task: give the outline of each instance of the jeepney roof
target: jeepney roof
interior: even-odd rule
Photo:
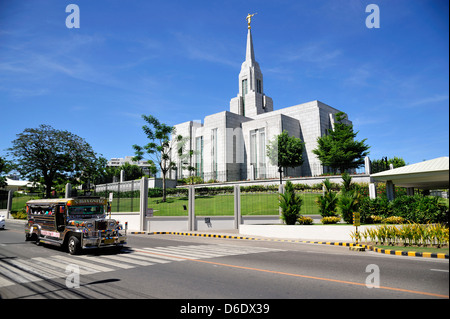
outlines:
[[[74,197],[72,198],[61,198],[41,199],[30,200],[25,204],[30,205],[44,205],[49,204],[47,205],[52,205],[60,203],[66,204],[69,201],[74,201],[76,202],[81,200],[86,201],[92,201],[93,204],[97,201],[99,202],[103,202],[107,201],[103,198],[97,197]]]

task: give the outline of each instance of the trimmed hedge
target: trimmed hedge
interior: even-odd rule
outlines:
[[[404,195],[396,198],[390,202],[384,197],[374,199],[364,198],[361,201],[360,209],[361,219],[362,222],[370,222],[371,216],[379,216],[383,218],[388,218],[394,216],[401,217],[407,221],[417,223],[441,223],[448,224],[448,208],[438,197],[418,195],[410,196]]]

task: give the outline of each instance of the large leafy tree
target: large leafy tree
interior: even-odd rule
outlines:
[[[90,145],[82,138],[68,131],[55,129],[51,126],[42,124],[37,128],[27,128],[22,133],[18,134],[16,139],[12,141],[12,146],[8,150],[9,154],[14,158],[15,168],[22,176],[34,181],[42,180],[45,186],[46,192],[46,196],[50,197],[52,186],[58,179],[63,178],[69,180],[82,179],[86,178],[85,172],[92,170],[92,165],[96,160],[96,155]]]
[[[322,165],[331,167],[335,173],[339,169],[342,174],[347,170],[361,166],[364,162],[364,157],[368,155],[369,146],[365,144],[366,138],[361,141],[355,140],[358,132],[353,132],[353,125],[344,123],[347,118],[346,113],[340,112],[335,114],[336,118],[336,121],[333,129],[328,130],[328,134],[318,138],[317,141],[318,147],[312,151],[317,155],[322,164]]]
[[[267,146],[267,155],[272,165],[278,166],[278,171],[280,175],[280,184],[282,184],[282,176],[283,168],[294,168],[302,165],[303,161],[302,155],[304,147],[304,144],[301,139],[293,136],[289,136],[288,131],[284,131],[278,135],[272,140],[271,140]]]
[[[142,126],[143,130],[150,142],[144,146],[134,145],[132,146],[135,151],[134,161],[139,161],[144,159],[145,153],[149,154],[153,163],[157,164],[161,173],[163,187],[163,196],[162,201],[166,202],[166,174],[172,169],[176,168],[175,162],[172,159],[172,151],[178,146],[179,142],[183,139],[181,135],[175,136],[175,128],[160,122],[159,120],[152,116],[141,115],[147,125]],[[176,137],[171,139],[172,136]]]
[[[6,176],[3,175],[7,173],[10,171],[10,167],[6,160],[1,157],[0,158],[0,188],[7,186],[6,180]]]
[[[387,157],[382,158],[380,159],[376,159],[371,161],[371,174],[372,174],[390,169],[389,168],[390,164],[393,164],[393,167],[396,168],[401,167],[406,165],[406,164],[403,158],[394,156],[394,158],[391,158],[387,159]]]

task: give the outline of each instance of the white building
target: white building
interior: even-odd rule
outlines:
[[[112,158],[108,161],[107,166],[114,167],[119,167],[126,163],[128,163],[132,165],[136,165],[140,167],[144,168],[152,166],[153,165],[149,164],[145,161],[134,161],[132,160],[133,156],[127,156],[124,158]]]
[[[304,162],[302,166],[294,169],[289,169],[284,175],[293,176],[316,176],[329,171],[326,167],[323,167],[317,157],[311,151],[317,147],[317,138],[326,134],[328,129],[332,128],[334,121],[334,114],[340,111],[317,100],[277,110],[274,110],[272,98],[266,95],[262,73],[259,65],[255,58],[251,30],[249,25],[247,37],[246,58],[242,64],[238,80],[238,95],[230,100],[230,110],[206,116],[202,123],[190,121],[175,125],[176,133],[188,138],[187,148],[196,151],[190,160],[190,165],[196,167],[195,175],[201,176],[205,182],[211,179],[221,181],[248,180],[264,178],[279,178],[278,168],[270,163],[266,155],[266,145],[285,129],[291,136],[299,137],[305,144],[305,149],[303,155]],[[189,172],[182,169],[181,159],[177,159],[177,154],[172,154],[179,166],[177,171],[172,173],[172,178],[180,178],[189,176]]]
[[[0,189],[8,191],[11,190],[15,192],[22,192],[26,191],[26,189],[34,187],[40,183],[35,183],[28,181],[23,181],[14,176],[10,176],[13,178],[6,177],[6,184],[7,184],[4,188],[0,188]]]

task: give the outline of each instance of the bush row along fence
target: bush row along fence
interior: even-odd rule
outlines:
[[[203,172],[196,172],[193,176],[186,174],[172,174],[172,177],[176,177],[181,182],[185,182],[194,181],[198,183],[213,183],[220,181],[264,180],[269,179],[279,180],[279,172],[278,167],[261,165],[263,166],[257,166],[251,165],[251,168],[243,168],[234,170]],[[283,174],[282,172],[283,179],[299,177],[311,177],[325,174],[328,175],[334,175],[329,168],[325,167],[317,163],[309,163],[307,167],[283,168]],[[351,174],[366,174],[367,170],[363,164],[361,167],[351,170]]]

